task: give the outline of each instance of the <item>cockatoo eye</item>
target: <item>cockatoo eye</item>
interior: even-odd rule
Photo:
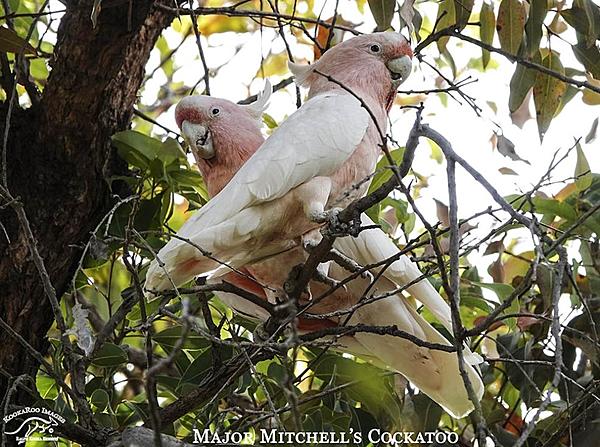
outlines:
[[[370,47],[370,51],[375,54],[380,53],[381,51],[381,46],[377,44],[372,44]]]
[[[213,107],[210,112],[213,117],[215,117],[219,115],[220,113],[220,109],[216,107]]]

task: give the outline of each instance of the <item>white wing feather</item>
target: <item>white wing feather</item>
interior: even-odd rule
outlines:
[[[391,336],[366,333],[356,333],[355,338],[373,356],[377,357],[380,361],[404,375],[419,388],[456,418],[462,418],[472,411],[473,406],[468,397],[458,366],[457,354],[420,347],[410,341]],[[450,345],[447,339],[435,329],[414,309],[397,296],[391,296],[365,305],[357,310],[351,323],[360,323],[379,326],[395,325],[400,329],[429,342]],[[464,365],[476,395],[480,400],[484,391],[484,386],[475,366]]]
[[[336,239],[333,246],[362,265],[379,263],[390,258],[398,253],[398,249],[391,239],[380,229],[363,230],[357,238],[348,237]],[[450,307],[429,282],[424,278],[407,287],[407,291],[427,308],[449,332],[453,333]],[[423,274],[407,256],[402,256],[385,270],[384,276],[399,285],[405,285],[417,280]],[[465,359],[472,364],[482,363],[482,358],[465,347]],[[374,226],[373,222],[367,215],[361,214],[361,226]]]

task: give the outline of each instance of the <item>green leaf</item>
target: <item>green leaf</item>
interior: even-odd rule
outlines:
[[[561,103],[556,113],[557,116],[562,110],[575,96],[580,90],[572,85],[568,84],[565,93],[561,99]],[[585,92],[592,92],[588,89],[584,89],[584,92],[582,100],[585,102]],[[598,95],[598,96],[600,100],[600,95]]]
[[[585,42],[585,46],[589,47],[593,46],[594,41],[600,37],[600,9],[594,3],[587,1],[575,1],[572,8],[570,9],[561,10],[560,13],[564,20],[580,34],[584,37],[581,40]]]
[[[380,187],[392,177],[393,173],[388,160],[387,157],[382,157],[380,161],[377,164],[374,177],[369,187],[368,194],[374,191]],[[391,151],[390,156],[397,166],[401,163],[403,156],[404,152],[404,148],[402,148]]]
[[[495,25],[495,18],[494,9],[492,4],[484,0],[480,13],[480,37],[483,43],[490,45],[493,44]],[[482,59],[483,67],[486,68],[490,60],[490,53],[488,50],[482,49]]]
[[[566,219],[573,220],[577,219],[577,213],[573,207],[567,203],[554,199],[548,199],[540,197],[533,197],[530,202],[522,196],[518,195],[511,195],[506,197],[506,199],[515,209],[519,209],[528,212],[534,211],[536,213],[552,216],[559,216]]]
[[[415,32],[416,38],[418,44],[421,40],[421,34],[420,32],[422,28],[423,21],[423,17],[420,13],[416,8],[413,8],[414,14],[413,21],[413,25]]]
[[[174,326],[160,332],[153,337],[154,341],[160,345],[166,352],[170,352],[182,335],[182,326]],[[210,346],[210,342],[196,333],[188,333],[185,341],[183,345],[184,349],[193,351],[204,350]]]
[[[36,51],[26,40],[18,36],[16,32],[8,28],[4,27],[0,27],[0,52],[7,53],[12,53],[19,54],[22,50],[24,54],[30,54],[35,55]]]
[[[245,33],[252,29],[251,27],[253,22],[244,17],[227,17],[223,15],[214,15],[210,16],[202,15],[199,18],[199,29],[202,35],[207,37],[212,34],[230,32]]]
[[[124,349],[119,346],[112,343],[105,343],[98,351],[91,361],[92,364],[99,367],[106,368],[116,367],[123,364],[127,362],[128,358],[127,354]]]
[[[548,0],[530,0],[530,7],[528,20],[525,26],[527,50],[529,56],[532,56],[538,52],[543,32],[543,23],[548,10]]]
[[[516,56],[522,43],[526,14],[525,6],[521,0],[502,0],[499,8],[496,26],[498,32],[501,48],[506,51]]]
[[[390,27],[393,17],[396,4],[396,0],[368,0],[369,7],[376,23],[377,24],[376,31],[385,31]]]
[[[474,0],[454,0],[456,20],[457,27],[459,31],[465,28],[470,18],[474,3]]]
[[[538,72],[536,78],[534,85],[534,99],[539,135],[542,140],[552,121],[560,105],[563,96],[566,90],[566,83],[544,73]],[[543,66],[557,73],[564,74],[564,69],[557,52],[553,51],[548,51],[542,62]]]
[[[110,400],[108,393],[102,389],[96,389],[92,394],[90,398],[90,402],[95,406],[98,411],[104,411],[108,407]]]
[[[266,113],[263,113],[263,116],[262,116],[264,124],[266,124],[269,129],[274,129],[278,127],[278,125],[274,118],[270,115]]]
[[[170,177],[179,184],[185,186],[200,187],[203,183],[203,178],[201,174],[197,171],[193,169],[180,169],[167,173],[169,177]]]
[[[159,231],[162,225],[160,217],[162,213],[161,210],[163,202],[161,194],[149,199],[140,201],[137,212],[134,218],[134,226],[139,232],[152,231],[150,230]]]
[[[49,74],[45,59],[39,58],[31,59],[29,68],[31,76],[35,79],[39,81],[46,80]]]
[[[481,282],[469,281],[474,285],[493,291],[503,302],[505,300],[513,293],[514,289],[511,285],[507,284],[497,283],[485,283]]]
[[[192,361],[187,369],[183,373],[179,383],[178,387],[186,383],[198,385],[200,384],[205,372],[212,366],[212,355],[210,349],[206,349],[201,353]]]
[[[596,117],[593,122],[589,132],[588,133],[585,139],[585,143],[588,144],[594,141],[596,138],[599,123],[599,119],[600,118]]]
[[[453,77],[454,78],[456,78],[458,73],[457,67],[455,61],[447,47],[443,47],[445,48],[441,51],[441,56],[444,61],[448,64],[451,69]]]
[[[483,311],[487,314],[490,313],[493,309],[486,300],[479,296],[472,294],[468,292],[464,293],[461,290],[461,308],[465,307],[472,309],[479,309]]]
[[[139,132],[131,130],[119,132],[112,136],[112,141],[121,157],[134,166],[144,169],[148,169],[152,160],[154,160],[160,153],[163,146],[161,141],[143,134]]]
[[[597,6],[590,0],[574,0],[573,5],[575,8],[579,8],[579,14],[583,13],[585,20],[585,26],[579,31],[584,34],[586,45],[588,48],[594,45],[598,32],[597,25],[600,20],[600,17],[596,18],[596,16],[600,16],[600,13]]]
[[[415,15],[419,13],[414,7],[414,0],[404,0],[399,10],[400,22],[400,30],[407,26],[410,37],[414,34],[418,37],[418,33],[419,29],[415,25]]]
[[[592,175],[588,161],[584,153],[580,144],[578,142],[577,147],[577,159],[574,177],[576,178],[575,183],[578,191],[585,191],[591,186],[592,182]]]
[[[535,70],[528,68],[521,64],[517,64],[516,68],[510,83],[509,106],[510,113],[513,113],[518,110],[527,96],[528,92],[533,86],[535,82],[537,73]]]
[[[509,158],[514,161],[522,161],[530,165],[529,161],[528,161],[520,157],[516,152],[514,143],[506,137],[501,134],[497,136],[497,144],[496,146],[499,153],[504,156]]]
[[[49,399],[54,400],[58,395],[58,388],[54,379],[39,372],[36,378],[36,387],[40,396],[44,399]]]
[[[255,76],[262,78],[267,78],[276,75],[282,75],[287,71],[287,67],[288,57],[286,52],[282,52],[280,53],[273,53],[268,56],[264,61],[262,65],[258,70]]]
[[[573,51],[576,58],[595,79],[600,79],[600,51],[595,45],[588,48],[580,42],[577,44],[572,46]]]
[[[169,137],[162,143],[162,147],[158,155],[158,158],[163,161],[164,165],[168,165],[174,161],[179,160],[183,161],[187,163],[187,158],[185,152],[177,140],[173,138]]]
[[[439,5],[437,17],[438,22],[436,32],[453,26],[456,24],[456,16],[455,5],[453,0],[443,0]],[[439,52],[442,53],[445,51],[449,38],[446,36],[438,39],[437,44]]]

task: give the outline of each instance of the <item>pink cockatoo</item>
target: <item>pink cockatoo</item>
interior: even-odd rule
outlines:
[[[381,137],[377,128],[385,130],[387,113],[393,102],[398,85],[410,74],[412,51],[406,39],[398,33],[378,33],[355,37],[334,47],[309,67],[295,67],[298,82],[309,87],[309,99],[272,133],[219,193],[186,222],[174,237],[161,249],[148,269],[145,286],[150,292],[170,289],[226,264],[231,268],[238,268],[285,251],[297,245],[303,235],[322,225],[328,216],[326,210],[334,206],[343,207],[364,193],[369,183],[364,181],[372,174],[380,151]],[[230,109],[216,107],[199,115],[193,98],[186,98],[179,104],[178,125],[187,133],[192,145],[209,151],[218,142],[208,127],[197,124],[201,120],[207,120],[215,125],[232,122]],[[239,132],[247,132],[245,124],[238,123]],[[228,268],[220,268],[219,275],[228,272]]]
[[[332,293],[309,310],[311,314],[332,315],[327,319],[298,319],[297,326],[300,333],[342,324],[348,313],[348,308],[356,307],[348,323],[377,326],[394,326],[425,341],[449,345],[448,340],[427,322],[411,305],[401,293],[394,293],[400,286],[412,283],[407,289],[413,297],[420,301],[451,331],[450,308],[426,279],[419,280],[422,275],[416,265],[406,256],[402,256],[387,269],[373,286],[367,278],[356,278]],[[400,372],[455,417],[463,417],[473,409],[467,397],[455,354],[420,347],[402,338],[366,333],[358,333],[351,337],[346,336],[337,341],[339,349],[370,360]],[[195,153],[201,171],[211,194],[217,193],[261,144],[262,136],[257,123],[252,137],[245,133],[237,134],[234,128],[227,130],[223,124],[217,129],[211,128],[211,121],[204,120],[197,123],[210,129],[214,139],[228,142],[223,146],[213,143],[210,153]],[[282,287],[292,266],[304,261],[304,251],[299,247],[250,266],[244,270],[245,276],[231,273],[222,278],[268,300],[271,294],[259,285],[266,284],[277,289]],[[357,238],[348,237],[336,239],[334,248],[363,265],[379,263],[397,254],[398,249],[390,238],[378,229],[363,230]],[[250,110],[252,119],[266,102],[266,93],[254,105],[242,107],[211,97],[194,97],[194,105],[200,115],[214,107],[228,107],[235,118],[230,123],[247,121]],[[263,322],[269,315],[264,309],[233,294],[218,293],[219,297],[234,310]],[[467,365],[469,376],[478,397],[483,395],[483,385],[474,367]],[[329,276],[340,281],[348,277],[348,272],[334,264],[329,268]],[[356,305],[371,285],[371,295],[391,295],[363,305]],[[313,281],[309,284],[314,297],[326,293],[330,287]],[[194,136],[182,128],[182,133],[192,146]],[[374,224],[366,216],[362,216],[362,226]],[[219,131],[228,134],[227,140],[220,138]],[[176,115],[188,105],[177,106]],[[467,359],[475,357],[467,351]]]

